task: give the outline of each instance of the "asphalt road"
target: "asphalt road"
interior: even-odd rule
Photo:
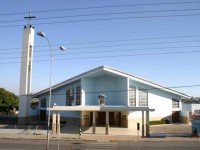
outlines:
[[[138,144],[137,142],[94,142],[74,141],[60,141],[59,148],[59,150],[199,150],[200,148],[200,142],[142,142]],[[45,150],[46,148],[46,141],[42,140],[16,140],[4,139],[0,139],[0,150]],[[50,141],[50,145],[49,150],[58,150],[58,142],[56,141]]]

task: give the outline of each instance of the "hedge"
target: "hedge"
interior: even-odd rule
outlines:
[[[158,120],[154,121],[150,121],[150,125],[155,125],[166,124],[170,124],[170,121],[168,120]]]

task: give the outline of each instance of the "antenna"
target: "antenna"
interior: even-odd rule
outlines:
[[[30,25],[31,19],[36,18],[36,16],[31,16],[31,11],[29,11],[29,16],[28,17],[24,17],[24,19],[28,19],[28,27]]]

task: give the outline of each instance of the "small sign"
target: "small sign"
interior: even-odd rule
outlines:
[[[137,123],[137,129],[139,132],[140,128],[140,123]]]

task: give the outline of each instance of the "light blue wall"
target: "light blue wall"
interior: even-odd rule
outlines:
[[[55,89],[57,90],[52,90],[52,97],[51,102],[51,106],[52,108],[55,102],[57,106],[66,106],[66,90],[70,88],[76,87],[76,86],[81,84],[80,81],[75,81],[77,82],[74,82],[65,86],[63,86],[59,88]],[[61,116],[68,117],[72,117],[79,118],[80,116],[80,112],[61,112]],[[37,97],[38,98],[41,100],[41,99],[46,98],[47,102],[46,100],[46,105],[48,108],[49,100],[49,92],[44,94],[43,94]],[[47,108],[40,108],[40,102],[39,104],[39,108],[40,110],[44,110]],[[39,114],[39,111],[38,112]],[[48,111],[47,112],[48,114]]]
[[[129,90],[128,85],[128,78],[124,78],[120,77],[122,78],[118,78],[118,83],[117,88],[118,86],[118,91],[121,91],[119,92],[118,92],[118,96],[116,97],[118,97],[117,101],[118,100],[116,104],[119,105],[128,105],[128,88]]]
[[[106,98],[107,105],[127,105],[127,79],[125,78],[120,77],[108,76],[104,75],[106,76],[102,76],[95,78],[86,78],[81,80],[81,86],[83,90],[85,93],[85,105],[98,105],[98,96],[101,94],[108,96]]]
[[[82,96],[82,104],[85,105],[97,105],[96,101],[95,103],[95,98],[96,94],[93,92],[95,91],[94,88],[95,88],[94,83],[94,79],[90,78],[82,78],[81,80]]]

